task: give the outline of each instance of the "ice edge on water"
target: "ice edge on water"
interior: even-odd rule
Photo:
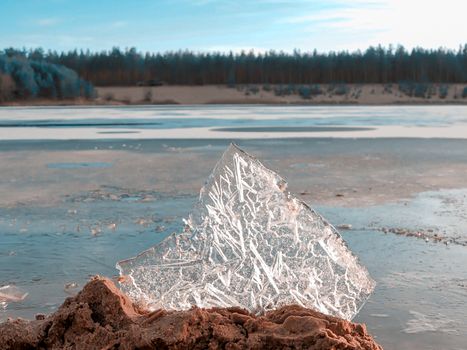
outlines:
[[[188,309],[194,305],[201,307],[219,307],[240,306],[257,314],[286,304],[297,304],[350,320],[357,314],[373,290],[375,285],[367,271],[347,247],[337,230],[305,203],[291,195],[286,189],[286,182],[276,173],[262,165],[258,160],[231,144],[225,152],[201,190],[199,200],[187,222],[187,231],[171,235],[157,245],[132,258],[118,262],[117,266],[121,276],[121,288],[135,301],[143,304],[150,309]]]

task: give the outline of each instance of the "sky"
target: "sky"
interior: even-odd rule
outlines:
[[[122,48],[136,47],[140,51],[158,52],[185,49],[196,51],[255,51],[280,50],[291,52],[296,49],[303,52],[312,51],[364,50],[371,45],[396,46],[400,44],[409,49],[415,47],[456,49],[467,42],[467,0],[320,0],[102,0],[0,0],[0,47],[31,48],[41,47],[54,50],[89,49],[93,51],[108,50],[115,46]]]

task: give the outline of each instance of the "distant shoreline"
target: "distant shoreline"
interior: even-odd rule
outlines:
[[[308,95],[309,91],[303,91],[298,88],[294,91],[287,85],[272,85],[268,86],[260,85],[240,85],[233,87],[222,85],[186,86],[159,86],[155,87],[143,86],[115,87],[96,87],[97,97],[92,100],[85,99],[63,100],[42,99],[9,101],[0,103],[1,106],[98,106],[141,105],[216,105],[220,104],[271,105],[301,105],[305,106],[318,105],[411,105],[467,105],[467,97],[463,97],[465,84],[429,84],[424,97],[409,96],[400,90],[398,84],[320,84],[318,92],[313,91]],[[440,96],[442,89],[445,97]]]

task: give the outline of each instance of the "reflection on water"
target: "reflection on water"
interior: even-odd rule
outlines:
[[[0,319],[4,320],[9,315],[31,318],[37,312],[49,312],[61,304],[66,296],[80,288],[69,288],[72,283],[82,286],[91,275],[98,274],[113,276],[117,273],[115,266],[116,261],[135,254],[159,241],[169,233],[182,230],[182,219],[195,198],[182,196],[167,198],[151,192],[137,192],[116,188],[103,189],[84,193],[66,198],[59,207],[30,207],[0,208],[0,260],[1,272],[0,283],[14,284],[29,292],[29,296],[22,303],[11,303],[0,315]]]
[[[465,253],[465,247],[453,245],[449,246],[393,235],[379,233],[372,231],[362,231],[356,230],[343,233],[352,250],[358,254],[377,282],[377,287],[372,297],[354,321],[366,323],[370,331],[386,349],[463,349],[466,340],[467,330],[467,311],[464,307],[467,294],[463,279],[466,274],[467,257]]]

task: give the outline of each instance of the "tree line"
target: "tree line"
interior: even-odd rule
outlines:
[[[274,51],[263,53],[246,52],[236,53],[217,53],[182,51],[159,53],[142,53],[133,48],[123,50],[119,48],[97,52],[72,50],[67,52],[45,51],[41,49],[27,50],[6,49],[2,54],[7,57],[24,57],[35,62],[46,62],[67,67],[77,72],[80,77],[98,86],[128,86],[142,84],[202,85],[209,84],[320,84],[343,83],[399,83],[405,81],[423,83],[467,83],[467,44],[457,50],[416,48],[409,51],[401,46],[395,48],[371,47],[364,51],[351,52],[347,51],[320,53],[316,51],[287,53]]]

